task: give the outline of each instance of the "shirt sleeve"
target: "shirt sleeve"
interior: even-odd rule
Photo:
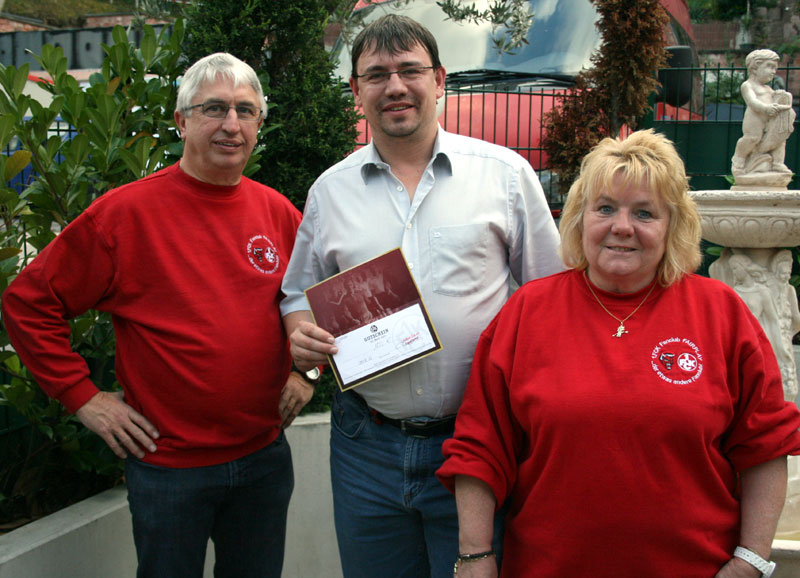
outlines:
[[[318,230],[318,210],[312,188],[305,206],[304,213],[297,232],[292,253],[282,284],[282,291],[285,295],[280,305],[281,315],[284,316],[295,311],[310,310],[304,291],[316,283],[318,278],[315,274],[316,253],[315,249],[318,242],[315,234]]]
[[[553,219],[538,177],[527,162],[520,166],[510,197],[511,235],[509,242],[509,265],[513,276],[519,284],[565,270],[558,252],[560,240],[557,228]]]
[[[44,392],[61,402],[73,414],[99,391],[89,378],[89,369],[83,358],[72,350],[70,340],[71,330],[68,320],[97,306],[108,293],[114,279],[114,268],[108,248],[103,242],[91,217],[85,212],[56,237],[17,277],[2,295],[2,310],[3,320],[13,346],[23,363],[30,371]]]
[[[517,478],[518,458],[523,442],[523,433],[513,414],[509,396],[508,380],[512,348],[501,336],[507,336],[507,329],[516,334],[510,327],[498,327],[500,315],[489,326],[479,340],[464,398],[458,414],[454,436],[443,444],[443,453],[446,461],[436,473],[441,482],[453,493],[455,488],[455,475],[465,475],[482,480],[490,486],[496,499],[497,508],[501,507],[513,488]]]
[[[745,311],[742,316],[751,322],[742,323],[738,332],[742,346],[738,352],[738,357],[730,366],[731,378],[738,389],[739,394],[735,402],[734,418],[723,443],[723,451],[739,472],[746,469],[785,455],[800,455],[800,413],[795,405],[784,400],[780,370],[770,343],[755,318]]]

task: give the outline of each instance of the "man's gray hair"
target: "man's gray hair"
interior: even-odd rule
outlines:
[[[256,73],[248,64],[228,53],[214,53],[203,58],[194,63],[183,75],[178,90],[176,107],[179,111],[184,112],[191,106],[193,98],[203,84],[216,82],[219,76],[232,81],[235,88],[244,85],[250,86],[255,92],[257,97],[257,104],[261,111],[262,117],[266,117],[266,105],[261,84]]]

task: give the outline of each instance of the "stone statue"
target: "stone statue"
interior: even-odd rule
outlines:
[[[792,131],[796,114],[792,107],[792,94],[783,90],[773,90],[769,85],[776,73],[779,59],[778,54],[771,50],[761,49],[749,53],[746,58],[748,78],[741,86],[741,92],[746,104],[742,126],[743,136],[738,140],[732,161],[732,170],[737,186],[763,186],[785,188],[792,177],[792,172],[784,163],[786,141]]]
[[[782,250],[773,255],[770,265],[772,276],[768,277],[769,289],[772,294],[777,308],[780,331],[783,340],[778,344],[772,343],[781,368],[785,394],[787,399],[792,400],[797,396],[798,392],[797,374],[793,355],[792,338],[800,329],[800,309],[795,288],[789,282],[792,266],[792,253],[787,250]]]
[[[752,313],[760,322],[775,350],[775,345],[781,341],[781,335],[779,313],[773,294],[767,285],[764,273],[761,268],[746,255],[742,254],[735,254],[730,257],[728,264],[732,273],[732,286],[748,306]]]

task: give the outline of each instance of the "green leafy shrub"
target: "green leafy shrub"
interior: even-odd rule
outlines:
[[[184,24],[178,20],[171,31],[165,30],[157,36],[152,28],[146,26],[139,47],[132,45],[123,27],[113,29],[113,44],[103,47],[107,55],[101,71],[93,75],[85,88],[67,73],[68,62],[61,49],[46,45],[36,57],[53,82],[41,85],[53,96],[47,107],[21,92],[28,77],[28,67],[0,66],[0,146],[4,151],[15,138],[22,148],[10,156],[0,155],[4,186],[0,190],[0,290],[4,290],[22,268],[97,197],[115,187],[140,178],[178,159],[183,149],[172,121]],[[0,453],[0,517],[32,518],[104,488],[121,479],[121,463],[98,437],[82,426],[78,420],[42,392],[10,346],[5,328],[0,326],[0,369],[4,378],[0,390],[0,406],[10,407],[31,424],[4,437]],[[89,362],[92,380],[104,391],[118,388],[113,372],[114,336],[109,315],[91,311],[70,321],[72,347]],[[34,172],[21,193],[5,184],[31,162]],[[71,127],[67,139],[51,130],[57,118]]]

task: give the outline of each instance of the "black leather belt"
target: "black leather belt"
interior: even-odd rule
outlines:
[[[454,433],[456,415],[454,415],[439,419],[424,421],[414,421],[406,419],[399,419],[389,418],[376,410],[370,409],[372,420],[376,423],[390,425],[398,428],[405,434],[414,437],[423,438],[427,438],[439,435]]]

